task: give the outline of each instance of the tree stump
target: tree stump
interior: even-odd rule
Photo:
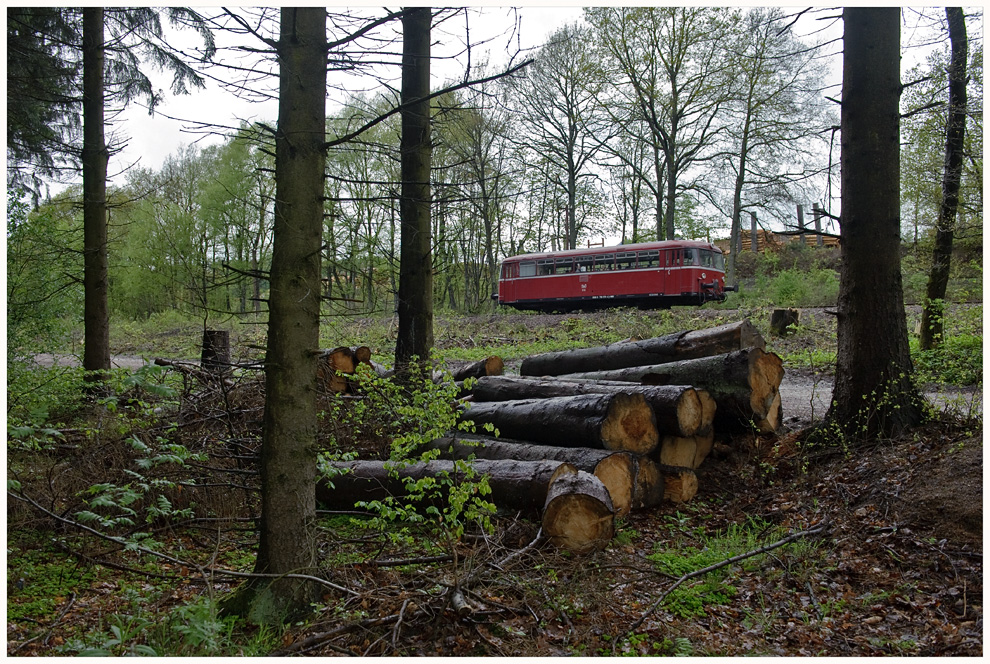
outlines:
[[[790,308],[786,309],[775,309],[772,313],[770,323],[772,333],[776,336],[783,337],[790,333],[789,326],[794,325],[796,326],[800,324],[800,311],[797,309]]]
[[[202,369],[212,374],[224,374],[230,370],[230,344],[229,331],[223,330],[204,330],[202,343],[201,360],[200,364]]]

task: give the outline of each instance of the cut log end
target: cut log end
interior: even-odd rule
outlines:
[[[784,374],[782,359],[776,354],[754,350],[750,355],[750,372],[749,381],[752,391],[750,401],[751,408],[757,419],[762,419],[766,417],[777,393]]]
[[[641,394],[619,394],[613,396],[605,420],[602,425],[602,439],[607,449],[629,451],[639,454],[647,454],[656,448],[659,438],[654,413]]]
[[[636,462],[630,454],[612,454],[599,462],[596,466],[593,473],[603,484],[607,490],[612,501],[616,516],[626,516],[632,507],[635,487]]]
[[[698,389],[697,393],[702,409],[701,422],[695,435],[707,435],[712,433],[717,406],[716,400],[712,396],[708,390]]]
[[[589,473],[579,471],[561,476],[551,484],[542,521],[544,531],[554,545],[576,554],[584,554],[604,550],[614,535],[614,512],[608,492],[600,481]]]
[[[781,429],[783,420],[782,414],[781,397],[779,393],[777,393],[767,413],[767,417],[755,423],[757,430],[761,433],[769,434],[778,432]]]
[[[698,492],[698,480],[693,468],[662,466],[661,470],[664,478],[664,499],[676,503],[682,503],[690,501]]]
[[[636,483],[633,500],[633,509],[640,509],[653,507],[660,504],[664,495],[664,478],[659,466],[656,462],[647,457],[640,457],[637,461]]]
[[[677,410],[678,429],[681,435],[687,436],[694,435],[702,425],[704,421],[704,411],[702,402],[696,390],[692,389],[683,392],[677,402]]]

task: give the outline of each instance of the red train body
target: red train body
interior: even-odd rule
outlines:
[[[524,310],[558,311],[598,309],[621,306],[635,306],[643,308],[667,308],[673,305],[699,305],[709,301],[725,300],[723,253],[711,243],[698,241],[666,241],[520,255],[505,259],[502,264],[497,294],[492,296],[501,304]]]

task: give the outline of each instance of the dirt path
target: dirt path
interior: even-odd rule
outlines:
[[[76,367],[80,366],[80,360],[78,356],[66,354],[41,353],[34,356],[35,360],[40,366],[47,367],[57,366],[70,367]],[[124,368],[134,370],[138,369],[151,362],[151,360],[139,357],[131,356],[111,356],[111,366],[114,368]]]
[[[821,419],[827,411],[832,392],[833,376],[797,370],[787,370],[780,387],[785,430],[795,430],[804,428]],[[982,413],[982,393],[975,387],[962,388],[950,388],[938,391],[926,391],[925,396],[942,408],[949,406],[965,411],[972,409]],[[73,355],[44,353],[36,355],[36,361],[42,366],[79,366],[79,358]],[[116,355],[111,358],[112,367],[136,370],[153,360],[135,356]]]
[[[813,422],[821,419],[827,412],[833,389],[833,376],[795,370],[787,370],[779,389],[781,397],[785,429],[798,429],[808,426]],[[973,386],[959,388],[944,386],[937,390],[928,389],[923,392],[924,397],[941,409],[952,408],[964,414],[968,412],[982,413],[983,402],[981,389]]]

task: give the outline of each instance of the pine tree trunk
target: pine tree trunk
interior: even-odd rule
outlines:
[[[316,574],[315,513],[317,408],[317,367],[321,282],[320,262],[323,220],[323,177],[325,165],[325,103],[327,48],[325,8],[282,8],[278,50],[280,77],[278,128],[276,134],[276,197],[268,340],[265,368],[265,399],[261,455],[261,515],[256,574]],[[320,596],[320,587],[312,582],[288,578],[251,580],[226,606],[256,623],[276,624],[309,612]]]
[[[401,100],[405,108],[401,112],[400,164],[401,180],[400,209],[400,273],[398,291],[398,331],[395,360],[397,369],[406,366],[415,357],[421,362],[429,361],[433,343],[433,283],[431,209],[431,185],[430,78],[431,8],[417,7],[406,10],[402,17],[403,43]]]
[[[659,337],[632,342],[621,342],[605,346],[547,353],[529,357],[523,360],[520,370],[520,375],[533,376],[550,376],[649,365],[721,354],[752,347],[765,349],[765,341],[748,319],[703,330],[679,332]]]
[[[909,351],[900,264],[899,130],[900,62],[900,11],[897,7],[879,8],[848,7],[843,10],[844,30],[843,80],[841,114],[841,232],[842,260],[837,312],[837,358],[832,405],[825,420],[858,440],[898,435],[921,420],[920,397],[911,380],[912,366]]]
[[[110,368],[109,323],[106,183],[109,154],[105,140],[104,117],[104,10],[100,7],[84,7],[83,12],[83,137],[82,161],[83,175],[84,277],[84,343],[83,368],[88,372],[87,379],[96,383],[104,382]]]

